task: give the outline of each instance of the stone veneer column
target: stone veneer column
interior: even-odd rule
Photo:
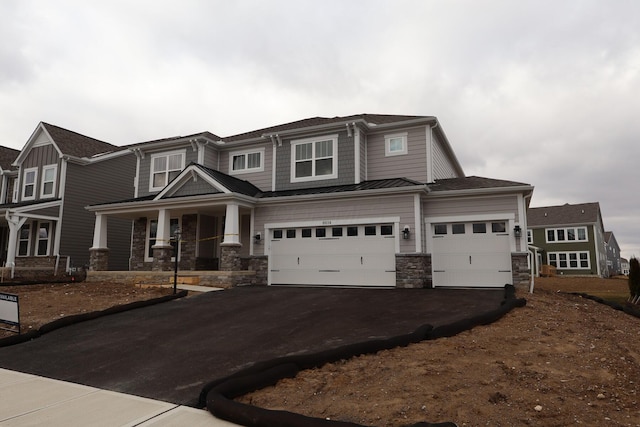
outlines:
[[[108,271],[109,248],[92,248],[88,250],[90,251],[89,271]]]
[[[173,252],[173,246],[154,246],[152,250],[153,250],[153,260],[152,271],[169,271],[173,270],[173,263],[171,259]]]
[[[220,261],[220,271],[242,271],[242,266],[240,252],[242,245],[238,243],[223,243],[220,247],[221,256]]]

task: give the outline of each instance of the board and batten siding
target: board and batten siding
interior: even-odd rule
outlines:
[[[145,152],[144,158],[140,159],[140,167],[138,179],[138,197],[143,197],[152,194],[157,194],[157,191],[151,192],[149,191],[150,185],[151,163],[151,159],[153,155],[177,151],[184,150],[185,154],[185,161],[184,165],[185,169],[191,162],[197,163],[198,157],[198,153],[190,144],[172,148],[165,151],[153,152]],[[133,169],[135,172],[135,164]]]
[[[65,192],[63,203],[62,231],[60,249],[60,254],[70,256],[73,266],[81,266],[89,263],[89,249],[93,243],[93,235],[95,220],[95,214],[86,210],[85,206],[94,204],[105,203],[132,198],[134,193],[133,183],[135,172],[136,157],[131,153],[116,158],[82,166],[68,162]],[[129,265],[131,230],[131,221],[117,218],[108,218],[107,229],[108,233],[107,244],[110,250],[109,255],[109,270],[129,270]]]
[[[40,196],[42,180],[43,166],[56,165],[56,179],[54,192],[54,196],[48,198],[54,198],[58,197],[61,169],[60,165],[61,161],[57,151],[53,144],[44,145],[32,147],[22,164],[20,170],[18,192],[18,200],[22,201],[22,191],[24,180],[25,169],[34,168],[38,168],[37,177],[35,184],[35,188],[34,192],[36,201],[40,199]]]
[[[337,155],[338,169],[338,176],[334,179],[315,180],[303,182],[291,183],[291,140],[307,139],[307,136],[303,137],[290,138],[282,139],[282,144],[276,146],[276,191],[305,188],[312,188],[350,184],[354,183],[355,173],[354,167],[355,163],[354,144],[354,136],[349,137],[346,131],[328,131],[325,133],[317,135],[317,140],[322,140],[324,136],[338,134],[338,151]]]
[[[390,131],[383,133],[369,134],[367,138],[367,180],[373,180],[396,178],[406,178],[422,182],[427,182],[426,151],[427,143],[426,128],[424,126],[408,129]],[[385,135],[392,135],[397,134],[407,132],[407,154],[401,155],[385,156]]]
[[[441,142],[433,135],[432,145],[433,167],[433,180],[452,178],[459,177],[450,159],[446,153]]]
[[[221,172],[242,180],[248,181],[249,182],[263,191],[271,191],[272,181],[273,150],[272,148],[273,144],[269,143],[261,144],[249,147],[240,147],[236,149],[229,149],[228,151],[220,152],[220,164],[219,168],[214,168]],[[236,152],[250,151],[253,150],[264,150],[263,167],[264,165],[263,171],[255,172],[231,173],[230,168],[230,154]]]
[[[273,223],[291,223],[318,222],[318,226],[322,226],[322,221],[331,221],[332,225],[340,225],[340,221],[351,220],[361,220],[366,223],[366,218],[399,217],[401,231],[405,224],[413,229],[414,219],[414,195],[398,195],[393,196],[364,197],[356,199],[340,200],[328,200],[308,202],[292,202],[275,205],[262,206],[255,211],[254,226],[254,233],[260,232],[265,236],[264,224]],[[415,243],[414,239],[404,240],[400,237],[400,251],[404,253],[415,252]],[[264,255],[264,244],[254,245],[254,255]]]

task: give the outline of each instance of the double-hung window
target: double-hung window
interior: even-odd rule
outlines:
[[[37,232],[36,255],[39,256],[44,256],[49,255],[50,246],[51,240],[51,222],[39,222]]]
[[[153,246],[157,244],[157,233],[158,221],[155,219],[151,219],[148,223],[147,233],[146,256],[146,261],[153,261]],[[180,220],[177,218],[170,218],[170,233],[168,237],[171,239],[175,234],[180,225]],[[171,244],[174,249],[174,255],[171,259],[175,259],[176,244],[173,240],[169,242],[164,242],[165,245]]]
[[[548,253],[548,263],[553,266],[560,269],[590,269],[590,259],[588,251],[577,251],[575,252],[552,252]]]
[[[48,165],[43,167],[41,189],[41,198],[49,197],[53,197],[55,192],[55,186],[57,171],[57,165]]]
[[[28,256],[30,251],[31,243],[31,230],[30,223],[26,223],[22,225],[19,231],[18,246],[18,256]]]
[[[385,135],[385,156],[404,155],[408,153],[407,142],[407,132],[403,133],[390,135]]]
[[[255,172],[259,172],[264,170],[264,148],[256,150],[237,152],[232,152],[229,154],[230,158],[230,167],[229,174],[237,174]]]
[[[322,137],[291,141],[291,182],[299,182],[337,178],[337,147],[338,135],[333,135]]]
[[[38,168],[29,168],[24,170],[22,192],[22,200],[31,200],[35,199],[36,193],[36,184],[37,180]]]
[[[151,164],[150,191],[157,191],[161,190],[172,180],[179,175],[184,168],[185,164],[185,150],[179,151],[152,155],[150,160]]]

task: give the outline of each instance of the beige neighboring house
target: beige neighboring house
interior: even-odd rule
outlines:
[[[177,255],[180,271],[199,275],[204,282],[217,271],[231,285],[246,283],[281,285],[385,287],[502,287],[506,284],[528,283],[526,211],[534,188],[530,184],[465,175],[449,141],[436,117],[368,114],[329,118],[315,117],[225,137],[207,132],[134,144],[128,147],[136,156],[136,181],[134,198],[108,200],[86,207],[96,218],[91,257],[91,275],[107,270],[111,254],[107,221],[114,217],[132,222],[130,271],[135,272],[171,272]],[[172,240],[179,230],[180,242],[177,251]]]

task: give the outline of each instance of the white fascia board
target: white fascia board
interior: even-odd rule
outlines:
[[[333,193],[326,193],[303,195],[297,195],[277,197],[271,197],[263,199],[257,199],[258,204],[277,204],[298,201],[314,201],[323,200],[344,199],[357,197],[361,197],[385,195],[396,195],[400,194],[421,192],[428,193],[426,185],[419,185],[421,186],[403,187],[399,187],[388,189],[377,189],[339,192]]]
[[[36,203],[18,207],[14,208],[7,208],[11,211],[17,213],[24,213],[36,209],[36,210],[45,209],[53,207],[57,207],[61,205],[62,201],[58,199],[48,202]]]
[[[194,142],[201,141],[219,146],[223,146],[225,145],[224,141],[218,141],[202,136],[192,136],[190,137],[184,137],[177,139],[162,141],[141,143],[133,145],[127,147],[131,152],[138,151],[147,153],[148,152],[163,151],[167,149],[167,147],[180,146]]]

